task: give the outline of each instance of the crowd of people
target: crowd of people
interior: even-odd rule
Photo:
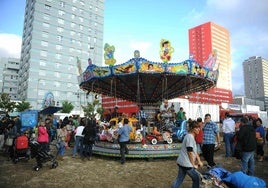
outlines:
[[[205,114],[204,120],[199,116],[196,120],[188,119],[188,134],[184,137],[179,155],[177,159],[178,170],[178,174],[173,184],[173,187],[180,187],[187,173],[192,179],[193,183],[193,187],[199,187],[200,183],[199,173],[197,171],[198,168],[204,166],[200,156],[206,161],[206,165],[208,169],[215,167],[216,163],[214,157],[215,148],[221,146],[220,128],[222,128],[224,146],[225,146],[225,158],[237,157],[237,150],[241,161],[241,171],[248,175],[254,176],[255,156],[257,156],[257,161],[261,163],[264,159],[264,146],[266,139],[268,142],[267,134],[260,118],[254,119],[246,116],[241,119],[239,125],[231,118],[229,113],[226,113],[221,127],[211,120],[211,114]],[[50,146],[51,142],[56,143],[57,149],[57,158],[62,161],[66,150],[73,144],[72,153],[72,158],[79,158],[82,160],[91,160],[92,154],[92,149],[94,144],[97,139],[98,129],[98,122],[94,119],[82,118],[74,116],[65,117],[64,119],[57,119],[52,115],[48,115],[38,121],[38,124],[32,132],[27,132],[33,136],[40,145],[43,151],[50,152]],[[13,159],[14,149],[14,141],[16,137],[24,133],[21,132],[21,124],[20,117],[10,118],[8,115],[0,120],[0,150],[9,153],[9,159]],[[126,159],[125,155],[129,153],[127,145],[130,139],[129,135],[132,130],[128,118],[122,118],[123,122],[118,128],[118,141],[120,148],[120,160],[121,164],[125,163]],[[175,112],[173,104],[169,105],[168,100],[164,100],[156,116],[156,120],[168,118],[178,122],[186,120],[186,114],[181,106],[179,111]],[[144,110],[142,106],[136,115],[142,130],[144,140],[146,132],[148,116]],[[121,115],[116,107],[113,112],[107,114],[106,119],[110,119],[116,117],[120,119]],[[13,139],[12,144],[7,144],[7,139]]]

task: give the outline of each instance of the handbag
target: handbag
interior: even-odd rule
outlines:
[[[12,146],[13,144],[13,138],[7,138],[5,144],[7,146]]]

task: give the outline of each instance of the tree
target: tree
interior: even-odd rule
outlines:
[[[104,109],[103,109],[101,104],[99,100],[95,99],[92,103],[87,102],[87,106],[83,106],[82,104],[82,108],[86,117],[92,119],[97,118],[97,116],[101,117],[103,115]]]
[[[32,108],[32,107],[29,102],[23,100],[22,102],[18,102],[15,106],[17,112],[22,112],[31,108]]]
[[[70,113],[73,109],[74,108],[73,104],[69,102],[66,100],[62,102],[62,108],[61,112],[64,113]]]
[[[0,96],[0,109],[6,113],[13,112],[16,103],[15,102],[11,102],[9,94],[5,93],[1,93]]]

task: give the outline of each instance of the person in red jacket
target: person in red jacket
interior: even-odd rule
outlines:
[[[38,127],[38,133],[37,142],[40,144],[42,152],[43,151],[47,151],[48,153],[49,136],[46,128],[45,123],[44,121],[41,121]]]

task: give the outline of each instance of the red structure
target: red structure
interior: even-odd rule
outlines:
[[[193,56],[194,59],[203,67],[205,63],[212,54],[215,49],[217,53],[216,56],[217,61],[214,68],[218,68],[220,72],[216,87],[207,90],[201,93],[194,93],[188,96],[191,102],[198,102],[214,104],[228,103],[232,103],[231,67],[230,46],[230,39],[228,30],[212,22],[208,22],[190,29],[188,30],[189,38],[189,51]]]
[[[106,114],[110,108],[113,112],[114,107],[117,106],[118,108],[118,112],[120,113],[124,113],[128,115],[130,117],[132,113],[136,113],[138,112],[138,108],[136,103],[127,101],[125,100],[120,99],[112,97],[107,97],[109,96],[102,95],[102,103],[104,110],[105,108]]]

